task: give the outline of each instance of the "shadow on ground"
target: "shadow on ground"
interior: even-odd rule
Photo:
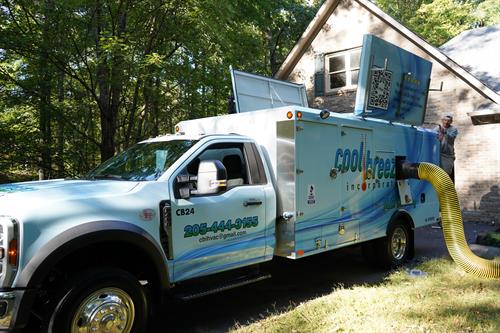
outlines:
[[[242,287],[215,295],[195,300],[184,302],[179,301],[171,302],[165,308],[160,311],[159,319],[151,330],[152,333],[172,332],[201,333],[226,332],[237,323],[246,324],[266,317],[273,313],[282,312],[303,302],[328,294],[335,288],[341,285],[346,287],[365,284],[379,284],[389,273],[366,264],[358,247],[342,249],[294,261],[280,258],[274,260],[263,267],[264,271],[269,272],[273,275],[271,279],[252,285]],[[448,256],[441,229],[429,227],[417,229],[415,233],[416,261],[426,260],[430,258]],[[466,223],[465,228],[466,237],[469,243],[473,243],[477,235],[481,232],[492,230],[496,227],[483,224]]]
[[[187,302],[176,301],[161,311],[161,322],[157,323],[152,332],[157,333],[164,332],[168,326],[170,332],[194,332],[198,333],[213,332],[226,332],[237,323],[245,324],[265,317],[272,313],[282,312],[303,302],[328,294],[339,285],[348,286],[363,284],[372,284],[381,282],[388,272],[371,267],[363,261],[361,251],[357,248],[347,248],[331,253],[327,253],[295,261],[279,258],[268,264],[264,265],[263,270],[272,274],[272,278],[262,282],[232,290],[219,294]]]

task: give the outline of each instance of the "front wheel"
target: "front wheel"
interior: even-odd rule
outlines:
[[[135,333],[145,332],[148,318],[148,300],[144,288],[134,276],[124,270],[112,268],[96,268],[82,273],[69,280],[67,285],[51,299],[51,304],[44,321],[44,332],[57,333],[67,332],[71,333],[92,332]]]
[[[381,266],[385,268],[396,268],[404,264],[407,260],[411,258],[413,251],[413,245],[412,232],[408,224],[400,220],[399,220],[389,226],[387,237],[379,240],[375,245],[377,258]]]

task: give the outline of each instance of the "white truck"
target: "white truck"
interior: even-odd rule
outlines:
[[[397,267],[413,256],[414,246],[413,229],[439,221],[439,204],[432,185],[418,180],[396,180],[396,168],[402,161],[439,163],[439,145],[434,133],[414,126],[351,114],[337,114],[300,106],[290,106],[181,122],[176,127],[176,134],[163,136],[138,143],[92,170],[85,179],[27,182],[0,186],[0,330],[15,331],[35,322],[43,332],[145,332],[152,307],[161,303],[164,293],[174,293],[187,300],[270,277],[255,268],[277,256],[297,259],[347,246],[362,244],[366,251],[386,267]]]
[[[413,255],[413,229],[436,222],[439,216],[437,199],[433,189],[428,183],[415,180],[396,181],[395,169],[398,160],[438,162],[439,154],[436,134],[407,125],[394,125],[381,120],[365,119],[351,115],[331,114],[323,120],[319,110],[295,106],[181,122],[177,127],[178,133],[141,142],[101,165],[82,180],[57,180],[4,185],[0,187],[1,258],[0,324],[3,330],[22,327],[32,312],[42,318],[43,328],[51,332],[84,332],[88,331],[143,332],[150,306],[161,291],[174,290],[186,281],[218,273],[223,284],[213,283],[195,291],[182,290],[187,299],[266,278],[252,270],[243,278],[242,270],[270,260],[275,256],[297,259],[346,246],[363,243],[385,267],[397,266]],[[219,272],[238,270],[240,278],[232,281]]]

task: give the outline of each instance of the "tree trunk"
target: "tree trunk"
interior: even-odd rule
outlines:
[[[59,106],[57,114],[57,158],[56,163],[57,167],[58,177],[65,177],[64,154],[64,123],[63,118],[61,114],[62,107],[61,107],[64,100],[64,74],[62,71],[59,73],[58,84],[58,100]]]
[[[115,136],[123,82],[123,57],[122,50],[118,48],[109,56],[105,54],[101,40],[101,33],[106,27],[103,16],[103,5],[97,0],[96,17],[96,50],[98,62],[97,69],[97,86],[99,91],[98,102],[100,112],[101,134],[101,160],[102,162],[112,157],[115,153]],[[126,25],[126,14],[127,8],[120,3],[117,15],[118,26],[113,35],[120,38],[125,31]]]
[[[160,104],[159,100],[160,96],[161,83],[160,79],[157,77],[155,78],[154,91],[154,97],[152,106],[153,108],[154,125],[153,129],[152,136],[155,137],[159,135],[159,122]]]
[[[51,177],[52,162],[51,155],[52,138],[51,125],[51,100],[52,82],[51,67],[48,61],[49,57],[47,52],[50,48],[51,39],[50,32],[50,14],[52,10],[53,4],[51,0],[47,0],[44,4],[44,20],[42,30],[42,44],[40,48],[38,63],[38,85],[39,93],[38,106],[40,115],[39,120],[39,127],[41,138],[41,149],[39,169],[39,179],[47,179]]]
[[[116,132],[119,113],[119,109],[121,104],[121,98],[124,80],[123,79],[124,75],[123,71],[124,61],[123,51],[120,48],[113,53],[110,86],[110,113],[112,117],[112,127],[113,149],[110,157],[114,155],[115,151],[114,138]],[[118,29],[116,35],[120,38],[124,35],[126,27],[127,17],[127,8],[121,5],[120,5],[118,13]]]
[[[142,78],[138,78],[138,79],[135,85],[134,92],[131,105],[130,112],[128,116],[128,121],[126,125],[126,128],[124,136],[124,148],[127,148],[130,144],[133,139],[132,136],[132,131],[134,123],[134,119],[135,117],[139,99],[139,91],[142,84]]]
[[[108,85],[109,77],[109,70],[106,56],[101,43],[101,33],[105,28],[105,22],[102,14],[103,10],[103,6],[100,1],[96,1],[96,56],[97,62],[96,75],[96,79],[98,91],[98,105],[100,113],[101,137],[101,142],[100,149],[102,162],[114,155],[114,137],[113,124],[114,120],[109,105],[110,98]]]

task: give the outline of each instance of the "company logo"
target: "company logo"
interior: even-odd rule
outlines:
[[[362,183],[355,186],[351,183],[352,189],[360,189],[364,191],[371,186],[366,182],[369,180],[391,180],[395,178],[395,158],[385,158],[377,156],[373,157],[371,151],[366,149],[366,137],[362,135],[362,141],[360,142],[359,149],[340,148],[336,150],[334,165],[336,169],[343,173],[351,172],[355,173],[356,172],[362,173]],[[375,186],[372,187],[374,190]]]

